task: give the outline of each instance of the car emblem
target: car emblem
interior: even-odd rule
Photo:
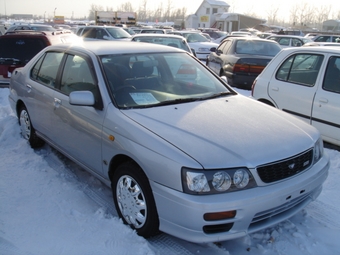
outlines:
[[[295,165],[295,163],[288,165],[289,169],[294,169]]]

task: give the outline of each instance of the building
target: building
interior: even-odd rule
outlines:
[[[324,31],[335,32],[340,32],[340,20],[327,20],[323,22],[322,30]]]
[[[220,30],[229,32],[233,31],[237,31],[244,28],[256,28],[257,26],[265,24],[267,20],[255,18],[241,14],[235,13],[228,13],[230,5],[223,1],[217,0],[203,0],[203,1],[197,10],[196,13],[188,16],[185,22],[185,28],[192,28],[196,29],[201,28],[217,28]]]

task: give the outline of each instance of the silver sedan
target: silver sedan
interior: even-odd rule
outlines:
[[[146,237],[155,235],[160,231],[194,242],[211,242],[237,238],[278,223],[294,215],[319,195],[329,170],[329,157],[324,154],[319,132],[313,127],[285,113],[238,94],[208,68],[189,53],[172,47],[134,42],[87,41],[79,45],[61,45],[47,47],[33,58],[25,67],[16,69],[11,78],[9,99],[13,110],[17,113],[23,137],[29,141],[32,147],[38,147],[47,142],[83,167],[112,188],[114,204],[120,217],[140,235]]]

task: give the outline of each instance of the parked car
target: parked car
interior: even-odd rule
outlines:
[[[190,46],[191,49],[200,60],[206,60],[212,48],[217,48],[219,44],[212,42],[211,42],[199,32],[195,31],[171,31],[173,32],[169,32],[169,34],[173,34],[183,36],[186,40]]]
[[[325,34],[320,34],[316,36],[313,39],[313,41],[318,42],[333,42],[340,43],[340,35],[328,35],[330,34],[324,35]]]
[[[190,53],[191,54],[195,54],[191,51],[190,47],[186,41],[184,37],[176,35],[168,34],[137,34],[133,36],[131,40],[137,42],[143,42],[152,43],[170,46],[177,48],[182,49]]]
[[[158,29],[154,28],[150,29],[152,28],[148,28],[146,29],[142,29],[138,32],[141,33],[145,33],[160,34],[164,34],[167,32],[163,29]]]
[[[277,55],[262,73],[258,76],[253,85],[252,94],[255,99],[273,106],[294,115],[319,129],[324,140],[330,143],[340,146],[340,48],[334,47],[303,47],[284,50]]]
[[[301,30],[293,29],[291,29],[287,28],[289,29],[284,29],[284,33],[285,35],[289,35],[302,36],[303,38],[304,34]]]
[[[56,29],[50,25],[42,24],[23,23],[22,23],[18,23],[20,24],[14,24],[7,28],[6,32],[10,32],[18,30],[26,30],[43,31],[54,31],[58,30]]]
[[[313,42],[310,38],[302,37],[303,36],[285,35],[272,35],[270,36],[265,39],[272,40],[273,40],[277,42],[281,45],[282,48],[291,47],[299,47],[307,43],[309,43]]]
[[[209,34],[213,41],[214,40],[215,40],[219,38],[227,36],[230,33],[222,31],[221,31],[217,29],[201,29],[202,34],[203,33],[205,33]]]
[[[314,42],[307,43],[302,46],[308,47],[306,46],[340,46],[340,43],[326,42],[316,42],[312,41]]]
[[[218,44],[219,44],[225,40],[225,39],[233,37],[251,37],[253,36],[247,33],[245,34],[234,34],[232,35],[230,34],[224,37],[219,38],[213,41],[214,42]]]
[[[76,35],[82,37],[86,40],[131,40],[131,35],[122,28],[121,27],[111,26],[107,26],[92,25],[88,26],[80,26],[77,28]]]
[[[256,35],[256,36],[262,39],[265,39],[270,36],[275,35],[274,33],[268,32],[261,32]]]
[[[75,35],[69,32],[53,32],[15,31],[11,31],[13,32],[8,32],[4,35],[0,36],[0,87],[9,87],[10,78],[15,68],[21,67],[25,65],[40,51],[47,46],[62,43],[66,43],[77,40],[77,38]]]
[[[159,230],[192,242],[211,242],[239,238],[287,219],[302,209],[319,195],[330,165],[328,155],[324,154],[319,132],[313,127],[285,113],[238,94],[194,57],[182,50],[167,46],[134,42],[85,41],[81,44],[51,46],[38,53],[25,67],[16,69],[11,79],[9,99],[10,105],[18,117],[23,137],[29,141],[32,147],[39,147],[45,141],[72,159],[112,188],[114,202],[119,216],[142,236],[147,237],[157,234]],[[182,71],[196,71],[197,79],[188,83]]]
[[[262,71],[270,61],[281,49],[278,43],[263,39],[252,37],[229,37],[220,44],[216,51],[212,51],[207,59],[206,65],[217,74],[220,76],[225,76],[229,85],[250,90],[254,80]]]

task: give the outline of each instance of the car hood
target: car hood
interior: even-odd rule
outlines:
[[[124,114],[179,149],[194,159],[205,168],[216,168],[245,166],[251,168],[258,165],[287,158],[302,152],[312,147],[319,133],[309,125],[281,111],[240,95],[218,99],[142,109],[123,110]]]

